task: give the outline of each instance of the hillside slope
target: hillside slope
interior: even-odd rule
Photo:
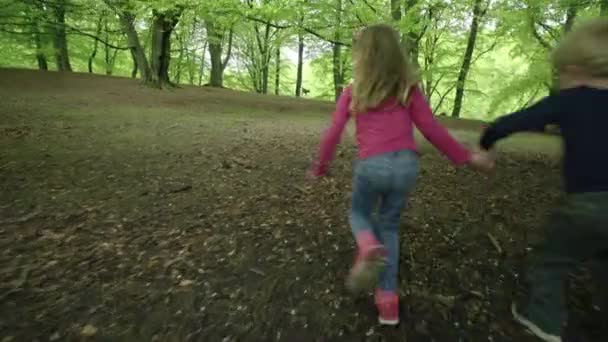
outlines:
[[[249,111],[328,114],[335,108],[332,102],[286,96],[264,95],[234,90],[192,86],[180,86],[180,88],[160,90],[144,87],[136,80],[120,77],[81,73],[74,73],[42,72],[34,70],[16,69],[0,69],[0,95],[7,96],[16,93],[28,92],[42,96],[51,96],[56,101],[71,101],[79,103],[86,102],[93,104],[111,103],[117,105],[141,105],[145,107],[187,108],[191,110],[198,107],[202,111],[212,112]],[[453,119],[446,117],[438,118],[450,127],[458,129],[480,129],[482,122],[474,120]]]

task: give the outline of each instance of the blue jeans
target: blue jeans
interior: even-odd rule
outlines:
[[[354,180],[350,220],[352,231],[355,236],[360,232],[366,230],[372,230],[378,241],[384,245],[387,251],[387,264],[380,276],[378,288],[387,291],[396,291],[398,287],[399,253],[400,244],[399,239],[399,232],[401,212],[405,208],[408,196],[414,187],[418,171],[418,154],[410,149],[375,156],[358,161],[354,170]],[[374,218],[375,209],[379,210]]]

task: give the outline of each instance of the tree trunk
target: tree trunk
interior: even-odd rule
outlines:
[[[120,23],[127,38],[128,45],[134,62],[135,72],[139,71],[143,83],[148,84],[152,83],[152,76],[149,64],[145,52],[134,24],[135,16],[132,12],[118,7],[112,0],[103,0],[106,5],[114,11],[119,18]]]
[[[186,62],[188,74],[188,81],[190,85],[194,85],[195,83],[195,70],[193,66],[194,62],[195,56],[191,51],[187,51],[186,54]]]
[[[194,48],[190,49],[186,48],[186,58],[188,70],[189,84],[194,86],[195,82],[196,70],[199,69],[195,67],[196,57],[196,52],[198,45]],[[196,36],[196,32],[198,21],[194,19],[191,29],[189,33],[188,39],[192,40]]]
[[[88,60],[88,71],[89,73],[93,73],[93,66],[94,60],[97,54],[99,42],[96,38],[94,42],[94,47],[92,52]],[[98,21],[95,37],[99,37],[101,33],[104,19],[106,15],[105,12],[104,14],[103,12]],[[107,26],[107,19],[106,21],[106,26]],[[106,27],[106,31],[107,31],[107,27]]]
[[[269,22],[264,27],[264,32],[262,36],[258,24],[254,24],[255,37],[257,45],[257,50],[252,48],[250,58],[253,63],[252,63],[255,70],[254,74],[258,76],[252,77],[252,81],[254,82],[254,87],[258,93],[268,94],[268,86],[271,55],[270,39],[271,27]]]
[[[36,48],[37,49],[36,54],[36,58],[39,70],[47,71],[48,69],[48,64],[45,56],[43,52],[42,51],[42,46],[40,36],[39,34],[35,34],[35,38]]]
[[[111,48],[107,46],[105,48],[104,62],[105,66],[105,74],[109,76],[110,75],[112,74],[111,57]]]
[[[608,16],[608,0],[601,0],[600,7],[600,16],[604,17],[607,16]]]
[[[176,69],[177,67],[176,76],[176,83],[179,85],[181,82],[182,71],[182,67],[184,55],[185,45],[182,39],[182,37],[179,37],[178,40],[180,44],[178,57],[177,64]]]
[[[391,16],[395,24],[399,24],[400,21],[402,17],[401,2],[401,0],[392,0],[390,1],[391,9]]]
[[[65,16],[66,12],[65,7],[65,0],[58,0],[53,5],[53,9],[55,17],[55,24],[53,41],[54,45],[56,61],[58,71],[62,71],[70,72],[72,70],[69,58],[69,52],[65,24]]]
[[[211,63],[211,68],[209,84],[213,87],[223,87],[223,71],[221,59],[221,54],[222,50],[221,48],[221,44],[209,42],[209,51]]]
[[[132,49],[130,51],[132,59],[133,65],[131,73],[131,78],[135,79],[137,77],[138,69],[138,65],[137,58],[134,53]]]
[[[131,12],[123,11],[118,13],[123,30],[127,36],[128,42],[132,56],[134,60],[134,68],[139,71],[143,82],[147,84],[152,82],[153,80],[149,64],[144,49],[141,44],[136,30],[134,24],[135,17]]]
[[[344,79],[342,57],[342,52],[341,45],[334,43],[332,48],[333,56],[333,64],[332,62],[333,70],[334,90],[335,96],[336,102],[342,93],[343,89]],[[339,42],[341,38],[340,30],[342,22],[342,0],[337,0],[336,5],[336,23],[334,37],[334,41]]]
[[[153,78],[159,87],[166,85],[172,85],[169,78],[169,73],[171,46],[171,36],[174,29],[177,24],[182,11],[181,9],[175,9],[164,12],[153,11],[152,35],[151,56],[150,55],[151,70],[153,74]]]
[[[29,10],[24,14],[31,19],[32,35],[35,51],[36,49],[36,59],[39,70],[48,70],[48,64],[47,59],[44,53],[44,48],[46,44],[46,35],[40,23],[46,20],[45,10],[41,3],[34,3],[31,13]]]
[[[424,69],[423,74],[426,82],[421,82],[424,86],[424,91],[426,96],[430,101],[436,91],[437,83],[435,80],[433,67],[435,66],[435,61],[437,54],[437,48],[440,37],[437,33],[438,31],[437,24],[440,18],[436,18],[436,9],[432,5],[427,12],[427,20],[429,27],[427,36],[424,43],[425,45],[425,51],[423,60],[424,62]],[[438,78],[441,80],[442,76]]]
[[[295,95],[300,98],[302,95],[303,71],[303,65],[304,43],[304,36],[302,32],[299,32],[298,37],[298,52],[297,71],[296,86]]]
[[[406,33],[401,35],[402,44],[406,51],[407,51],[414,66],[414,67],[418,69],[420,65],[418,60],[419,54],[419,39],[418,35],[415,31],[411,30]],[[402,19],[402,13],[401,0],[391,0],[391,16],[396,25],[399,25]],[[404,8],[406,15],[417,5],[418,0],[408,0]],[[418,22],[417,15],[413,17]]]
[[[207,51],[208,42],[205,42],[203,48],[202,54],[201,56],[201,60],[199,72],[199,76],[198,85],[200,86],[202,85],[202,81],[204,76],[205,65],[206,49]]]
[[[107,48],[106,51],[105,59],[106,71],[106,75],[110,76],[113,74],[113,70],[118,52],[117,48],[112,50],[114,51],[110,54],[111,48]]]
[[[95,39],[93,51],[92,50],[91,54],[88,59],[88,71],[89,73],[93,73],[93,65],[95,58],[97,54],[98,48],[98,41],[96,40]]]
[[[260,53],[262,61],[262,94],[268,94],[269,75],[271,56],[270,41],[270,28],[271,30],[270,24],[266,24],[265,28],[264,39],[262,44],[260,47]]]
[[[461,68],[457,79],[456,94],[452,113],[452,117],[460,117],[464,95],[465,84],[472,62],[472,58],[475,48],[480,21],[483,15],[482,4],[481,5],[482,0],[475,0],[474,5],[472,22],[470,28],[467,44]]]
[[[577,6],[573,4],[569,6],[567,11],[566,20],[564,24],[564,32],[570,32],[573,26],[575,20],[578,14]]]
[[[419,33],[412,29],[407,32],[406,37],[402,37],[406,50],[409,53],[410,59],[416,69],[420,69],[419,56],[419,42],[420,38]],[[406,15],[415,8],[419,0],[408,0],[405,9]],[[419,15],[416,13],[413,17],[415,21],[414,25],[410,25],[417,28],[419,20]]]
[[[211,20],[205,21],[207,33],[208,41],[208,47],[211,63],[211,68],[209,84],[212,87],[223,87],[223,76],[224,66],[222,62],[222,46],[223,34],[215,25]]]
[[[46,58],[43,51],[44,51],[40,29],[37,22],[34,22],[32,25],[34,31],[33,33],[33,37],[36,50],[36,58],[39,70],[44,70],[44,71],[48,70],[48,64]]]
[[[110,67],[110,56],[111,52],[110,49],[111,49],[108,45],[104,45],[104,60],[105,72],[106,76],[111,74]],[[105,41],[108,42],[110,41],[110,34],[109,23],[107,19],[104,22],[105,37]]]
[[[280,45],[276,47],[275,58],[275,95],[279,95],[280,93],[280,84],[281,60]]]
[[[337,44],[333,44],[333,75],[335,95],[335,99],[337,100],[343,92],[344,77],[342,70],[342,55],[341,46]]]

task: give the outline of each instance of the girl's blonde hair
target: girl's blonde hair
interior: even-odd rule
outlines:
[[[410,90],[417,81],[414,71],[410,64],[408,54],[401,46],[397,32],[388,25],[377,24],[367,27],[355,35],[353,47],[353,58],[354,64],[352,90],[352,99],[350,108],[353,113],[361,113],[378,106],[389,97],[396,97],[399,102],[404,105],[408,102]]]
[[[576,26],[572,31],[565,35],[553,52],[552,61],[555,68],[559,71],[563,71],[569,67],[576,67],[589,76],[602,78],[608,76],[608,18],[597,18]]]

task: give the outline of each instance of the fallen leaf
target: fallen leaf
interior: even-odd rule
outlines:
[[[182,280],[179,285],[181,287],[185,287],[192,286],[194,283],[194,281],[190,280],[185,280],[187,279],[183,280]]]
[[[93,336],[97,333],[98,329],[94,326],[90,324],[88,324],[84,326],[80,334],[86,337],[90,337]]]

